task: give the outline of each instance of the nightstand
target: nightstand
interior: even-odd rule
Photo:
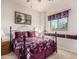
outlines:
[[[8,41],[3,41],[5,42],[1,42],[1,55],[4,55],[10,53],[10,42]]]

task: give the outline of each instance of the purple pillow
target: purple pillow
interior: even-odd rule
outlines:
[[[15,38],[23,38],[22,32],[15,32]]]
[[[28,32],[26,31],[27,32],[22,32],[23,36],[28,37]]]
[[[35,31],[31,31],[29,32],[28,33],[28,37],[35,37]]]
[[[24,35],[26,37],[28,37],[28,32],[15,32],[15,38],[19,38],[23,39]]]

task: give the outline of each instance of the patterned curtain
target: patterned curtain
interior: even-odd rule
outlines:
[[[69,10],[68,10],[55,14],[48,16],[48,21],[53,20],[55,20],[60,19],[65,17],[69,17]]]
[[[48,16],[48,21],[52,20],[51,19],[51,16]]]

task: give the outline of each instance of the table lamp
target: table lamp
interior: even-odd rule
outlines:
[[[3,31],[1,31],[1,41],[2,43],[2,39],[4,35],[5,35]]]

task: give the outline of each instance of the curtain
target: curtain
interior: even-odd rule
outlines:
[[[48,21],[53,20],[55,20],[60,19],[65,17],[69,17],[69,10],[68,10],[55,14],[48,16]]]

